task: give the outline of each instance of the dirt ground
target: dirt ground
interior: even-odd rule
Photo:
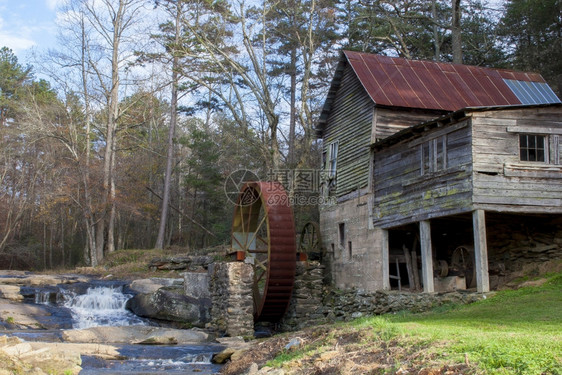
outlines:
[[[277,373],[307,375],[323,375],[340,374],[345,375],[368,374],[397,374],[436,375],[475,374],[475,369],[467,363],[447,364],[437,361],[430,355],[426,354],[426,347],[420,346],[412,346],[400,341],[394,340],[386,341],[370,332],[347,328],[334,328],[334,326],[320,326],[293,333],[280,335],[265,339],[255,341],[244,355],[237,359],[226,364],[220,372],[225,375],[246,374],[254,362],[260,370],[257,374]],[[280,355],[293,358],[283,363],[281,368],[284,372],[276,372],[272,369],[268,372],[265,364]],[[299,353],[304,349],[305,355],[294,353],[290,350],[285,349],[290,340],[298,337],[302,343],[299,349]]]

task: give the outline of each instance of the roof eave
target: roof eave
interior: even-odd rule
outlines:
[[[322,138],[323,131],[324,129],[330,113],[332,104],[335,98],[337,90],[339,89],[347,61],[345,54],[341,51],[337,67],[331,82],[329,90],[326,98],[320,115],[315,128],[317,138]]]
[[[469,113],[490,111],[495,110],[505,110],[514,109],[533,108],[556,107],[562,107],[562,103],[548,103],[544,104],[520,105],[481,106],[479,107],[467,107],[429,121],[424,122],[404,129],[371,145],[371,149],[379,150],[413,137],[417,134],[421,133],[439,126],[447,125],[451,123],[459,121],[467,117]]]

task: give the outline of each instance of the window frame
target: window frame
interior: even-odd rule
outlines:
[[[330,179],[335,179],[337,174],[337,160],[339,149],[339,141],[335,141],[328,144],[326,163],[327,174]]]
[[[518,133],[519,143],[519,161],[522,162],[549,164],[549,158],[550,154],[549,145],[550,142],[548,134],[528,133],[524,133]],[[542,145],[539,145],[539,138],[541,141]],[[523,157],[525,154],[525,160]]]
[[[420,152],[420,175],[422,176],[431,174],[446,170],[448,167],[448,157],[447,141],[448,139],[447,134],[443,134],[425,141],[419,144]]]

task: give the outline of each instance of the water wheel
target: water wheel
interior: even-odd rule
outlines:
[[[322,246],[320,233],[320,229],[318,223],[314,222],[307,222],[304,226],[301,232],[298,249],[299,253],[304,253],[307,255],[307,259],[314,260],[320,260],[322,256]]]
[[[296,263],[296,246],[293,213],[288,197],[282,185],[277,182],[246,182],[241,188],[233,218],[231,242],[232,249],[244,253],[244,262],[252,264],[254,271],[253,289],[254,311],[254,321],[266,321],[275,322],[280,320],[288,308],[294,283]]]
[[[451,263],[450,268],[459,273],[464,275],[466,283],[466,288],[474,288],[476,285],[476,272],[474,256],[474,250],[472,246],[465,246],[458,246],[453,252],[451,258]]]

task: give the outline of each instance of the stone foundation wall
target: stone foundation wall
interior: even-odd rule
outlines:
[[[402,311],[419,312],[429,311],[431,309],[446,304],[465,304],[475,302],[485,297],[481,293],[461,291],[428,294],[393,291],[388,291],[366,292],[355,290],[357,291],[335,291],[326,296],[325,304],[332,307],[326,318],[330,321],[345,321],[358,318],[364,316],[370,316]]]
[[[285,331],[289,331],[298,330],[304,327],[316,324],[320,324],[326,321],[325,317],[327,312],[323,304],[324,287],[323,282],[325,267],[317,261],[311,261],[309,262],[297,262],[295,281],[292,297],[287,312],[281,322],[280,328]]]
[[[229,336],[254,336],[253,303],[252,287],[253,283],[253,269],[251,265],[241,262],[226,262],[224,263],[215,263],[209,267],[209,278],[212,302],[210,327],[224,333]]]
[[[367,194],[330,206],[320,206],[320,220],[321,236],[326,255],[324,260],[329,278],[336,288],[346,290],[354,287],[372,291],[384,288],[382,245],[381,231],[372,227],[372,217],[370,217],[371,195]]]
[[[548,217],[536,217],[511,219],[507,217],[503,223],[496,223],[488,228],[488,250],[490,281],[491,289],[497,288],[514,279],[523,276],[532,269],[536,268],[538,274],[548,272],[556,272],[557,268],[555,267],[556,260],[562,260],[562,217],[553,215]]]
[[[337,321],[346,321],[364,316],[369,316],[401,311],[423,312],[447,303],[471,303],[484,298],[482,294],[463,291],[427,294],[392,291],[381,291],[371,292],[355,290],[342,291],[323,287],[322,282],[322,275],[325,267],[317,262],[298,262],[294,292],[288,311],[280,324],[280,328],[285,331],[291,331],[298,330],[311,325]]]

